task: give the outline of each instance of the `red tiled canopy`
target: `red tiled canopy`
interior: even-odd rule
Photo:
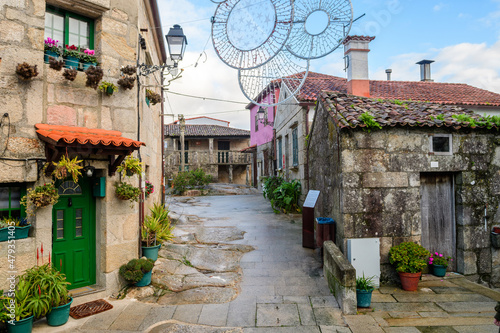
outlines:
[[[138,148],[141,146],[145,146],[145,143],[126,138],[121,136],[122,133],[118,131],[99,129],[91,129],[83,127],[64,126],[43,124],[36,124],[38,137],[43,141],[56,145],[62,143],[70,144],[75,143],[83,145],[101,145],[115,147],[127,147]]]

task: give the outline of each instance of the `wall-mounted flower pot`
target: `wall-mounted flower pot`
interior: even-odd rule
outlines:
[[[500,233],[491,232],[491,243],[492,247],[496,248],[500,248]]]
[[[65,64],[65,68],[69,68],[78,69],[79,63],[79,59],[75,57],[69,56],[65,56],[67,57],[64,57]]]
[[[20,239],[27,238],[31,225],[27,225],[27,226],[20,227],[16,226],[14,230],[14,239]],[[0,242],[8,241],[9,237],[9,229],[10,228],[6,227],[0,229]]]
[[[91,62],[84,62],[82,63],[83,69],[83,71],[87,70],[90,66],[95,66],[98,64]]]
[[[49,57],[53,57],[57,59],[59,55],[55,52],[47,50],[46,50],[44,54],[44,61],[45,63],[49,63]]]

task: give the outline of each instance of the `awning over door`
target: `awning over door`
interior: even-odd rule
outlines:
[[[115,174],[117,168],[127,155],[131,154],[134,150],[138,150],[141,146],[145,146],[145,143],[127,138],[123,137],[121,132],[101,129],[91,129],[83,127],[65,126],[42,124],[35,124],[37,134],[40,140],[45,142],[47,162],[50,162],[46,172],[51,173],[52,161],[57,162],[64,154],[73,155],[106,155],[109,159],[109,168],[108,172],[110,176]]]

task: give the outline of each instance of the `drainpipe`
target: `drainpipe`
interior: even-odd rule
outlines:
[[[185,120],[183,115],[179,115],[180,130],[180,134],[181,154],[181,172],[183,172],[185,168]]]
[[[141,236],[141,229],[143,224],[144,218],[144,194],[142,186],[142,173],[139,177],[140,186],[141,191],[139,203],[139,233],[138,249],[139,257],[142,257]],[[137,119],[138,123],[137,128],[137,140],[140,141],[140,126],[141,122],[140,111],[140,100],[141,100],[140,96],[141,86],[139,74],[137,72]],[[139,38],[137,48],[137,68],[139,68],[140,62],[141,42],[140,44],[141,39],[141,35],[139,33]],[[138,153],[138,159],[142,162],[141,154],[139,148]]]
[[[161,81],[161,87],[162,85],[161,94],[162,99],[161,108],[161,120],[160,118],[161,124],[161,165],[162,163],[161,172],[161,201],[163,207],[165,203],[165,160],[164,162],[165,156],[164,152],[165,146],[164,131],[164,101],[163,103],[164,97],[164,91],[163,87],[164,83],[164,74],[162,70]]]

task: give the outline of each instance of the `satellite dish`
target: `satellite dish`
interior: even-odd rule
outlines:
[[[292,28],[293,12],[293,0],[265,0],[261,1],[249,0],[226,0],[218,5],[212,21],[212,39],[215,50],[220,59],[229,66],[236,69],[251,69],[262,65],[270,60],[283,48]]]
[[[353,14],[352,5],[350,0],[332,0],[328,1],[320,0],[296,0],[294,12],[295,13],[292,31],[287,41],[286,46],[287,50],[297,57],[305,59],[317,59],[326,56],[338,48],[348,34],[352,26]]]
[[[271,60],[265,64],[256,68],[246,70],[240,69],[238,75],[240,87],[244,95],[254,104],[265,107],[273,106],[281,104],[291,99],[299,92],[307,77],[309,70],[309,60],[298,58],[294,56],[286,50],[282,50]],[[285,99],[283,96],[276,96],[276,88],[282,88],[284,83],[291,92]]]

